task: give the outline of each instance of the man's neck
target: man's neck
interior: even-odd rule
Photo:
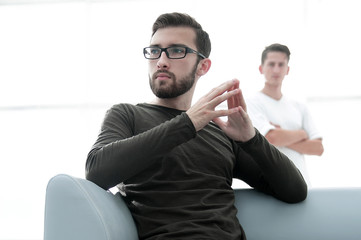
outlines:
[[[267,87],[265,86],[261,91],[261,92],[270,97],[276,100],[280,100],[282,97],[281,87]]]

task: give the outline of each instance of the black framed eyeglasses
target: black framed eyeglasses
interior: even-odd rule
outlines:
[[[173,46],[171,47],[164,48],[156,47],[145,47],[143,50],[144,57],[147,59],[154,60],[160,58],[162,52],[165,52],[168,58],[171,59],[180,59],[184,58],[187,54],[188,53],[192,53],[196,54],[202,58],[205,59],[206,57],[202,54],[188,47],[182,46]]]

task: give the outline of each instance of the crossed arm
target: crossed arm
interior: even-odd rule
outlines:
[[[286,147],[294,150],[302,154],[312,155],[316,155],[321,156],[324,150],[321,138],[313,139],[309,139],[306,131],[302,130],[289,130],[283,129],[279,126],[275,124],[276,128],[269,131],[265,136],[270,143],[276,146]]]

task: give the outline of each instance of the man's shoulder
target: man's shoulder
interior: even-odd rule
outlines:
[[[256,92],[249,96],[245,99],[247,105],[247,109],[252,112],[253,111],[261,111],[261,112],[265,111],[264,107],[268,105],[269,100],[266,98],[264,94],[260,92]]]
[[[248,99],[256,99],[260,97],[261,97],[262,93],[259,91],[252,93],[245,98]]]
[[[108,113],[112,113],[125,115],[138,116],[138,117],[151,114],[151,115],[154,114],[158,112],[164,112],[171,111],[166,108],[159,106],[146,103],[130,104],[132,103],[120,103],[112,106],[108,111]]]
[[[121,111],[128,111],[126,110],[134,111],[142,109],[148,109],[147,104],[141,103],[136,104],[126,103],[117,103],[119,104],[114,104],[110,109],[110,110]]]
[[[133,116],[140,112],[142,108],[137,103],[137,105],[129,103],[119,103],[112,105],[107,111],[107,116]]]
[[[251,104],[256,104],[261,102],[266,101],[270,98],[269,97],[263,93],[259,91],[260,92],[256,92],[246,98],[246,102],[253,103]]]

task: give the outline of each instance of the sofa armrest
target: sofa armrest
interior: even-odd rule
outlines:
[[[123,201],[119,193],[115,195],[99,187],[93,183],[84,179],[75,178],[67,175],[57,175],[50,180],[47,187],[46,194],[44,230],[44,240],[138,240],[137,231],[132,217],[126,205]]]
[[[331,240],[338,240],[342,239],[353,240],[357,240],[361,239],[361,188],[331,188],[329,189],[310,189],[306,200],[300,203],[294,204],[290,204],[282,202],[270,196],[263,194],[252,189],[237,189],[235,193],[236,195],[236,206],[238,210],[238,218],[245,231],[248,240],[320,240],[324,239]]]

